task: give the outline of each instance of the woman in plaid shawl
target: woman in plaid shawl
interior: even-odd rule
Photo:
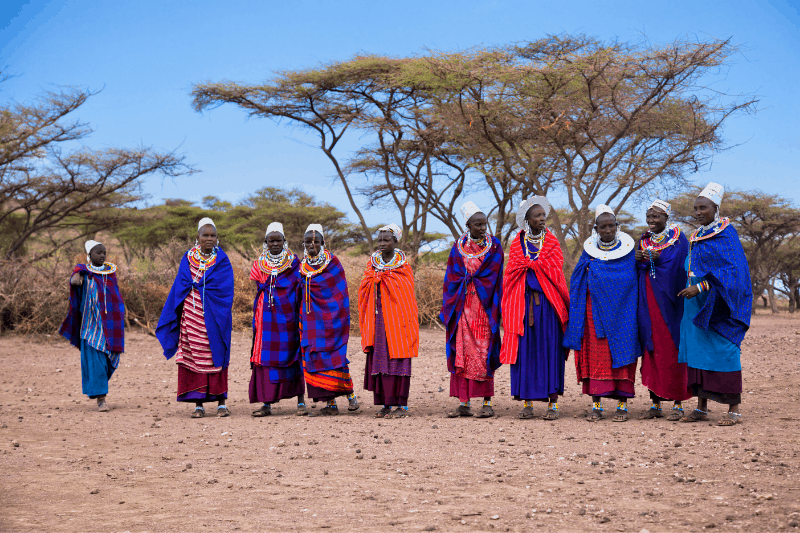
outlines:
[[[324,238],[322,226],[318,224],[310,224],[303,237],[304,257],[300,265],[300,318],[302,361],[309,397],[314,401],[326,401],[328,405],[319,411],[322,416],[338,415],[337,396],[347,395],[349,403],[348,410],[354,411],[359,408],[354,390],[347,357],[350,324],[348,287],[343,267],[338,259],[324,247]]]
[[[487,418],[495,415],[490,402],[494,392],[494,372],[500,365],[500,305],[501,301],[504,255],[501,243],[497,238],[487,234],[488,221],[486,216],[474,202],[465,202],[461,209],[468,231],[453,244],[448,260],[443,289],[443,304],[440,318],[447,328],[447,342],[446,349],[448,369],[450,373],[450,396],[460,399],[460,405],[447,417],[473,416],[470,406],[470,399],[483,397],[483,407],[474,415],[478,418]]]
[[[695,219],[701,225],[690,237],[690,251],[686,259],[687,283],[678,296],[684,299],[684,312],[681,324],[679,361],[688,364],[688,384],[698,401],[697,408],[683,419],[687,422],[707,421],[707,403],[709,399],[728,406],[728,410],[717,423],[721,426],[732,426],[741,422],[740,406],[742,389],[741,356],[740,345],[749,327],[753,298],[749,267],[738,235],[728,218],[719,218],[719,209],[724,190],[720,184],[709,183],[696,200],[694,206]]]
[[[178,376],[177,401],[194,403],[196,407],[191,418],[205,417],[204,402],[218,402],[217,417],[228,417],[230,413],[226,406],[232,325],[232,310],[234,291],[234,282],[231,262],[223,250],[219,248],[216,227],[210,218],[202,218],[198,225],[197,244],[183,256],[178,272],[163,309],[156,330],[156,335],[167,359],[177,354]]]
[[[596,422],[603,418],[602,397],[609,397],[618,400],[613,422],[624,422],[628,420],[627,399],[636,396],[634,388],[637,360],[641,354],[637,321],[638,285],[633,238],[620,230],[613,210],[604,204],[597,207],[593,234],[584,242],[584,250],[571,276],[569,322],[563,346],[575,351],[576,375],[583,388],[583,394],[592,395],[593,407],[586,420]]]
[[[80,349],[82,386],[83,393],[96,400],[100,412],[108,412],[110,408],[105,401],[108,391],[108,383],[119,363],[121,354],[124,350],[124,323],[125,307],[118,287],[114,264],[106,262],[106,247],[102,244],[91,239],[85,243],[87,262],[76,266],[70,279],[70,302],[69,312],[60,329],[60,333],[76,347]]]
[[[414,275],[403,251],[394,249],[403,234],[401,228],[395,224],[390,224],[379,229],[377,251],[373,253],[365,270],[359,290],[359,319],[362,336],[362,348],[367,355],[365,370],[365,389],[373,392],[375,405],[384,406],[376,413],[375,418],[401,418],[409,416],[407,403],[410,389],[411,360],[418,356],[419,342],[418,310],[414,290]]]
[[[284,398],[297,397],[298,405],[296,415],[301,416],[309,414],[304,402],[304,385],[301,361],[298,304],[300,278],[298,258],[288,249],[282,224],[275,221],[268,226],[261,255],[252,265],[250,279],[256,282],[258,290],[254,301],[253,326],[253,341],[250,359],[252,372],[249,388],[250,403],[263,402],[262,406],[251,413],[255,418],[272,415],[271,405]]]
[[[532,418],[534,401],[549,402],[543,419],[555,420],[559,417],[558,398],[564,391],[565,362],[568,353],[562,346],[563,332],[568,321],[569,295],[563,272],[563,256],[558,240],[545,226],[551,203],[544,197],[538,196],[522,202],[517,213],[517,223],[521,230],[513,240],[509,253],[509,261],[505,272],[502,304],[505,335],[499,361],[511,365],[511,393],[515,400],[523,400],[523,408],[518,416],[522,419]]]

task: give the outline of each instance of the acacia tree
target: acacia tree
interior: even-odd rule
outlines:
[[[794,206],[791,201],[780,196],[756,191],[726,190],[720,210],[721,216],[728,217],[739,233],[749,265],[753,294],[757,296],[767,291],[772,312],[778,312],[775,296],[776,281],[782,272],[789,275],[786,282],[793,283],[791,266],[787,271],[786,266],[792,262],[787,253],[800,243],[800,209]],[[694,201],[701,189],[694,187],[692,191],[683,194],[673,200],[673,207],[676,212],[675,219],[693,227],[697,226],[692,215]]]
[[[57,92],[47,92],[31,104],[8,102],[0,104],[0,230],[4,235],[0,248],[0,252],[6,260],[22,254],[34,238],[44,242],[32,256],[34,260],[52,255],[63,246],[115,226],[123,215],[117,208],[129,206],[142,198],[141,186],[145,177],[156,175],[174,177],[194,171],[181,157],[172,152],[159,152],[149,148],[92,150],[85,148],[69,151],[62,148],[65,143],[84,139],[92,132],[88,125],[70,116],[95,93],[75,88],[65,88]]]
[[[553,213],[553,228],[563,247],[572,228],[581,240],[588,237],[593,223],[593,205],[602,201],[619,212],[627,203],[646,192],[657,189],[671,191],[686,185],[685,174],[699,169],[713,154],[725,148],[719,133],[725,121],[737,113],[753,111],[757,100],[747,96],[728,96],[709,89],[709,75],[726,64],[737,49],[726,40],[680,41],[659,48],[646,43],[603,42],[584,36],[565,35],[505,47],[450,54],[435,54],[419,60],[428,69],[418,68],[413,76],[418,84],[423,76],[435,98],[436,115],[442,127],[474,152],[498,157],[508,177],[525,185],[513,194],[525,195],[558,192],[566,197],[571,218],[564,222],[557,211]],[[577,248],[566,257],[568,263],[576,261]]]

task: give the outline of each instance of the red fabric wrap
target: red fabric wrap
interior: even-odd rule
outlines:
[[[502,321],[505,332],[500,353],[500,363],[505,364],[515,364],[517,357],[518,339],[524,332],[525,296],[526,276],[528,269],[533,270],[544,292],[546,298],[556,311],[562,330],[566,330],[569,310],[569,292],[563,271],[563,254],[556,237],[547,229],[541,252],[536,260],[528,259],[523,252],[521,243],[522,233],[513,239],[509,253],[509,260],[504,272],[502,304]]]

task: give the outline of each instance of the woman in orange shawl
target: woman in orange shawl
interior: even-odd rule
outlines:
[[[418,356],[419,342],[419,328],[417,303],[415,298],[413,273],[402,251],[394,249],[403,232],[395,223],[380,228],[378,238],[378,250],[372,255],[364,273],[359,290],[359,320],[362,336],[362,348],[367,355],[364,385],[365,389],[374,392],[374,405],[384,406],[376,413],[375,418],[400,418],[409,416],[408,405],[411,371],[411,359]]]

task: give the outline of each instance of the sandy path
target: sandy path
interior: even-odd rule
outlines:
[[[230,373],[230,418],[189,419],[191,407],[175,402],[177,370],[161,356],[155,338],[130,333],[121,367],[111,381],[110,413],[97,413],[95,403],[80,394],[79,352],[62,341],[35,342],[13,337],[0,338],[0,483],[0,530],[13,531],[362,531],[697,531],[713,527],[721,531],[792,530],[800,521],[800,465],[798,461],[798,404],[800,393],[800,317],[757,316],[743,347],[745,385],[744,424],[735,428],[634,420],[649,406],[642,388],[630,404],[633,420],[623,424],[588,424],[581,418],[589,402],[578,393],[572,360],[567,363],[568,387],[559,422],[515,419],[521,405],[509,399],[509,368],[498,371],[496,419],[446,419],[443,411],[452,408],[443,356],[444,336],[436,331],[424,332],[412,382],[412,419],[374,420],[371,394],[361,393],[362,408],[357,414],[328,418],[293,417],[293,402],[283,401],[272,418],[252,419],[247,401],[249,338],[237,333]],[[351,339],[351,368],[362,391],[364,357],[357,353],[358,338]],[[722,411],[714,404],[714,420]]]

